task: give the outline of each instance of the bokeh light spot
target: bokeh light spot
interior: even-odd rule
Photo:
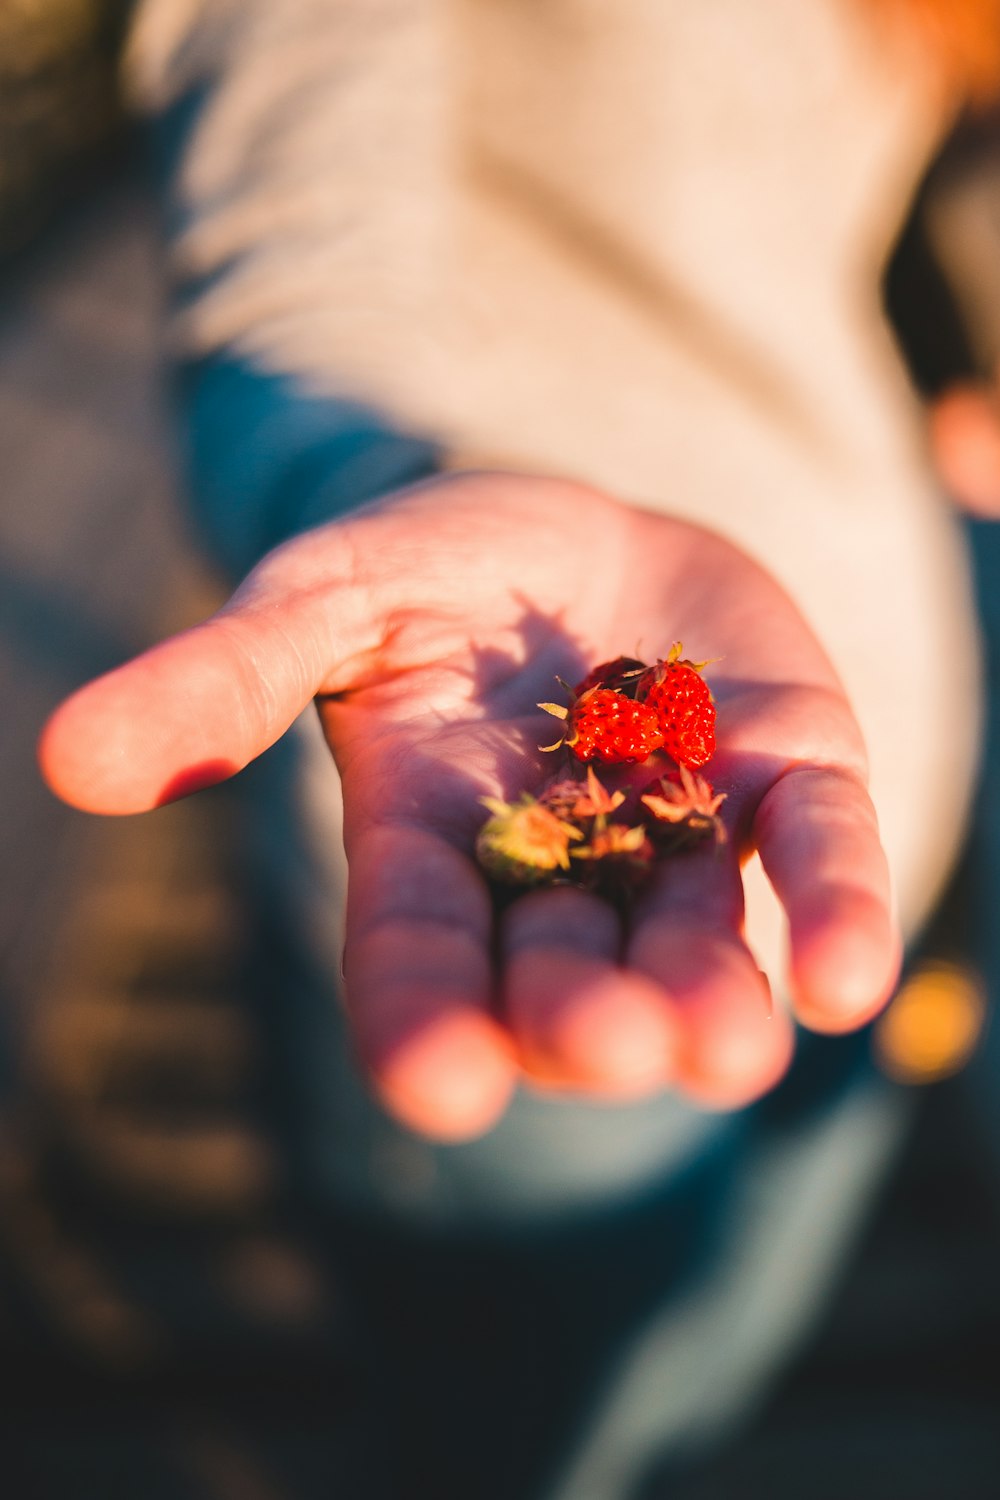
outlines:
[[[962,965],[943,961],[930,961],[920,966],[909,978],[874,1027],[873,1044],[876,1059],[883,1072],[896,1081],[907,1084],[926,1084],[957,1073],[969,1060],[982,1036],[987,1015],[983,985],[977,973]]]

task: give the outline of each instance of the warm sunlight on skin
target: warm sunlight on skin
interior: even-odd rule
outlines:
[[[219,615],[82,689],[53,715],[39,747],[43,771],[56,793],[85,810],[121,814],[155,807],[176,790],[244,765],[280,736],[313,697],[343,782],[349,867],[345,998],[358,1052],[387,1108],[415,1130],[445,1140],[481,1134],[500,1116],[517,1081],[606,1100],[669,1087],[708,1107],[736,1108],[771,1087],[789,1063],[792,1030],[744,943],[740,858],[756,847],[789,917],[792,1002],[807,1025],[832,1033],[862,1024],[886,1001],[898,973],[899,941],[890,912],[887,869],[867,791],[860,733],[829,663],[785,593],[741,552],[701,528],[633,509],[580,486],[497,473],[436,479],[285,544],[262,563]],[[537,891],[497,914],[471,852],[485,796],[512,797],[542,781],[546,724],[535,704],[551,695],[556,674],[575,681],[592,664],[644,643],[652,653],[681,638],[694,658],[722,658],[712,675],[720,734],[712,781],[724,792],[728,842],[665,865],[627,923],[587,892]]]

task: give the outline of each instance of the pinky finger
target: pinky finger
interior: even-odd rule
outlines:
[[[861,780],[847,771],[819,766],[801,766],[785,774],[767,793],[756,812],[752,836],[767,874],[785,910],[789,924],[791,993],[796,1015],[810,1029],[832,1033],[851,1031],[871,1019],[889,999],[899,975],[901,943],[892,908],[888,863],[880,842],[874,808]]]

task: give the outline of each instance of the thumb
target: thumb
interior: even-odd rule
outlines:
[[[328,680],[332,667],[364,649],[366,631],[356,608],[355,591],[338,583],[335,565],[317,577],[315,550],[309,559],[308,577],[296,576],[297,547],[293,542],[265,561],[217,614],[81,688],[57,708],[42,732],[38,753],[42,772],[53,792],[72,805],[94,813],[121,814],[145,811],[234,774],[278,739]]]

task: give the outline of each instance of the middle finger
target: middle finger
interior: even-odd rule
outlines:
[[[672,1081],[677,1040],[674,1016],[659,986],[651,978],[623,969],[618,961],[622,937],[619,917],[609,904],[590,892],[566,887],[526,894],[506,912],[501,929],[504,975],[502,993],[504,1013],[527,1075],[546,1087],[625,1097],[647,1092]]]

